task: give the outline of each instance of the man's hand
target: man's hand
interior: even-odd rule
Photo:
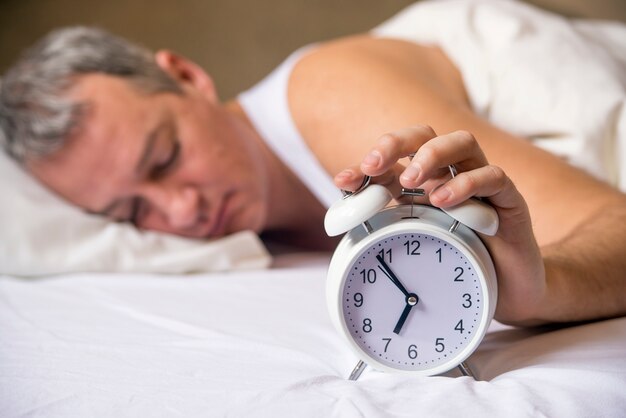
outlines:
[[[546,288],[546,278],[543,260],[532,230],[530,215],[525,201],[512,182],[501,168],[490,165],[475,138],[469,132],[459,131],[439,136],[429,127],[417,126],[383,135],[358,166],[349,167],[335,176],[335,184],[342,189],[355,190],[361,183],[364,175],[373,176],[374,180],[385,185],[399,198],[401,187],[426,189],[428,203],[436,207],[444,208],[456,205],[474,196],[482,198],[493,206],[498,213],[501,225],[495,237],[481,236],[490,251],[495,264],[499,287],[499,298],[496,311],[496,319],[506,323],[527,324],[535,323],[542,306]],[[449,165],[455,165],[458,171],[457,177],[451,178]],[[414,154],[405,166],[397,161]]]

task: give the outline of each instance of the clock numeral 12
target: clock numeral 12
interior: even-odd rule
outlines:
[[[416,240],[410,241],[407,240],[403,245],[406,247],[406,251],[407,255],[420,255],[420,252],[417,252],[421,245],[420,242]]]

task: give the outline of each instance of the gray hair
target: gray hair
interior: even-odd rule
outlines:
[[[122,77],[141,92],[148,94],[163,92],[181,93],[180,86],[159,67],[150,51],[101,29],[86,27],[70,27],[53,31],[25,52],[14,66],[8,70],[0,84],[0,143],[7,153],[22,163],[26,158],[46,156],[61,148],[66,139],[79,124],[87,103],[74,103],[64,95],[77,76],[90,73],[100,73]]]

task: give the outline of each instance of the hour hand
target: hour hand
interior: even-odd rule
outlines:
[[[401,329],[405,322],[408,317],[408,315],[413,306],[408,304],[407,303],[393,331],[393,333],[398,334],[399,334]]]
[[[412,308],[418,303],[419,299],[416,294],[411,294],[407,296],[406,305],[393,331],[395,334],[399,334]]]
[[[378,267],[402,292],[406,297],[409,297],[409,293],[384,260],[383,256],[377,255],[376,257],[379,262],[380,263]]]

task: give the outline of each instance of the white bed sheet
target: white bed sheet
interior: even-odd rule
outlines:
[[[150,274],[73,274],[33,280],[0,276],[0,417],[403,417],[496,416],[519,417],[624,417],[626,409],[626,317],[559,329],[513,329],[494,323],[482,346],[469,360],[480,380],[463,377],[409,377],[366,370],[357,383],[344,379],[357,361],[331,325],[325,306],[325,279],[328,254],[279,256],[273,269],[187,276],[161,276]]]

